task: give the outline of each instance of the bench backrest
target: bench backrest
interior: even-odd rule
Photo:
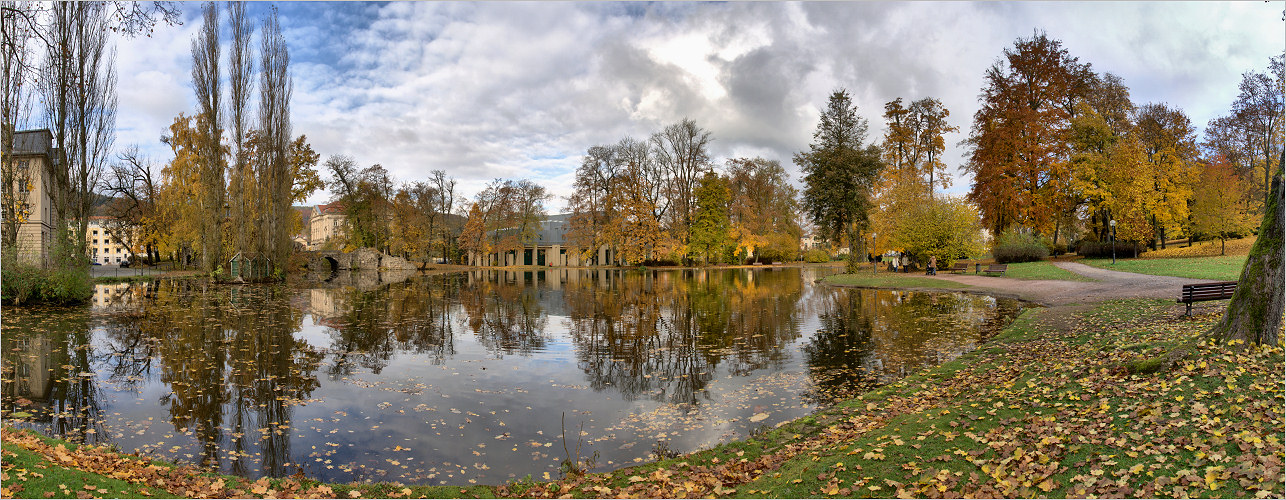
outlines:
[[[1237,281],[1227,281],[1223,282],[1217,282],[1182,285],[1181,298],[1184,300],[1205,300],[1226,298],[1230,298],[1235,291]]]
[[[993,264],[988,266],[987,270],[988,272],[997,271],[1005,271],[1007,268],[1007,264]]]

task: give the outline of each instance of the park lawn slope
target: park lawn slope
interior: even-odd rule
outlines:
[[[105,447],[79,445],[41,435],[33,431],[4,427],[0,454],[2,459],[3,498],[352,498],[488,498],[493,496],[490,488],[477,486],[405,486],[395,483],[361,484],[325,484],[300,477],[250,480],[231,476],[200,471],[190,466],[180,466],[119,453]]]
[[[926,289],[942,289],[946,290],[967,289],[973,288],[972,286],[926,276],[921,274],[881,272],[873,275],[866,273],[844,274],[833,275],[823,278],[823,282],[833,285],[868,288],[907,289],[921,288]]]
[[[1052,280],[1093,282],[1097,280],[1065,270],[1054,265],[1052,261],[1035,261],[1037,262],[1014,263],[1008,264],[1005,272],[1002,277],[1025,280]]]
[[[611,473],[584,475],[550,483],[514,482],[497,491],[503,495],[531,497],[883,497],[1089,497],[1281,497],[1283,493],[1283,347],[1203,344],[1180,366],[1152,373],[1129,373],[1126,365],[1159,355],[1207,330],[1218,314],[1186,319],[1166,300],[1126,300],[1083,306],[1028,309],[1009,329],[975,351],[824,411],[713,449]]]
[[[1234,281],[1238,280],[1247,259],[1247,255],[1228,255],[1230,256],[1141,259],[1118,259],[1115,265],[1110,259],[1084,259],[1079,262],[1092,266],[1110,270],[1162,276],[1170,276],[1195,279],[1205,279],[1215,281]]]

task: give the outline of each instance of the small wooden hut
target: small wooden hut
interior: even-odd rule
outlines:
[[[272,278],[272,261],[265,256],[253,253],[243,253],[239,252],[229,260],[228,271],[228,279],[235,281],[266,281]]]

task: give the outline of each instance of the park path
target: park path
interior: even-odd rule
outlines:
[[[1108,270],[1072,262],[1053,262],[1056,267],[1096,280],[1091,282],[1052,280],[1021,280],[1008,278],[973,275],[939,274],[936,278],[972,286],[1002,295],[1015,297],[1049,306],[1090,303],[1110,299],[1141,298],[1178,298],[1182,285],[1205,282],[1209,280],[1150,275]]]

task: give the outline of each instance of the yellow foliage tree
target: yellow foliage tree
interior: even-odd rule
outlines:
[[[1226,239],[1249,232],[1253,222],[1248,201],[1242,194],[1240,179],[1234,167],[1220,156],[1204,164],[1194,191],[1194,201],[1192,209],[1192,232],[1219,238],[1221,242],[1221,255],[1226,252]]]
[[[159,240],[162,253],[178,252],[186,254],[200,247],[203,211],[202,207],[206,204],[207,193],[201,182],[202,162],[199,154],[202,143],[200,132],[194,126],[194,118],[180,113],[169,129],[170,135],[164,139],[171,147],[174,157],[162,171],[162,183],[158,195],[158,205],[157,216],[162,220],[158,226],[169,229]]]
[[[956,259],[965,258],[982,253],[983,245],[981,237],[981,217],[977,209],[963,199],[954,197],[940,197],[910,208],[906,214],[898,220],[893,244],[903,249],[918,261],[927,263],[930,257],[937,257],[938,267],[949,267]]]

